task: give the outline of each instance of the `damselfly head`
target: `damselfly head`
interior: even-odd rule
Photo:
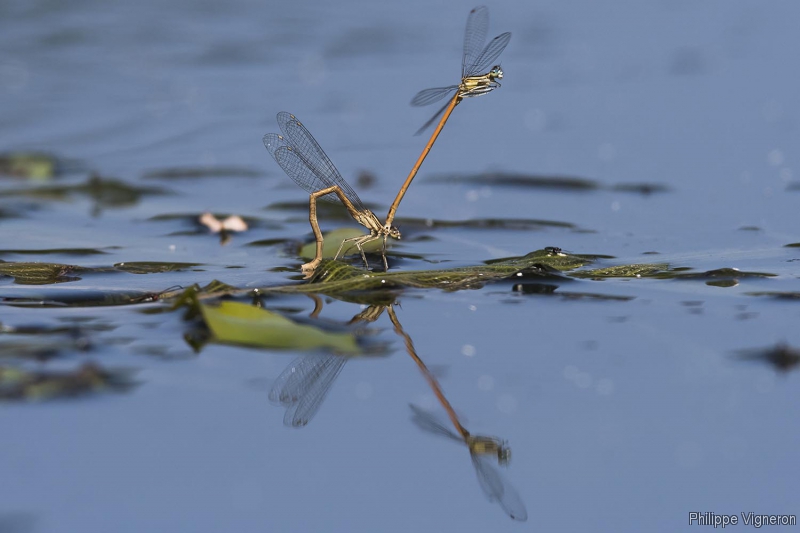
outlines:
[[[489,78],[494,79],[503,79],[503,71],[500,65],[494,65],[488,74]]]
[[[401,234],[398,228],[394,226],[384,226],[384,230],[389,237],[399,240],[401,239]]]
[[[498,463],[502,465],[508,464],[511,458],[511,449],[507,445],[504,440],[497,449]]]

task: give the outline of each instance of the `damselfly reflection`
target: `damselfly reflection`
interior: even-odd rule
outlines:
[[[434,415],[410,403],[413,414],[412,420],[418,427],[427,432],[443,436],[455,441],[461,442],[467,445],[481,488],[489,501],[498,503],[501,507],[512,519],[522,521],[527,520],[527,510],[515,488],[502,476],[493,462],[506,465],[510,458],[510,450],[505,442],[493,437],[478,435],[472,435],[464,429],[462,435],[448,428],[445,422],[439,419]]]
[[[345,364],[351,356],[326,353],[311,353],[297,358],[276,378],[268,395],[270,402],[285,407],[284,424],[291,427],[301,428],[308,424],[320,408]],[[380,317],[386,306],[378,305],[369,307],[352,318],[347,325],[365,322],[373,322]],[[315,307],[310,316],[316,318],[322,309],[322,300],[315,295],[310,295],[315,302]],[[375,345],[376,353],[380,351]]]
[[[338,258],[344,248],[345,244],[352,243],[360,252],[366,268],[369,266],[363,249],[363,244],[383,238],[382,256],[385,270],[389,270],[385,253],[387,237],[400,239],[401,235],[398,229],[392,226],[389,221],[383,225],[376,216],[364,206],[356,193],[344,179],[309,131],[299,121],[295,116],[287,112],[281,112],[276,116],[282,135],[273,133],[263,136],[263,142],[268,151],[289,177],[310,194],[309,220],[316,239],[316,255],[312,261],[301,266],[304,273],[312,273],[321,262],[323,250],[323,237],[318,224],[316,212],[316,202],[318,198],[331,202],[341,202],[355,221],[367,228],[370,234],[344,240],[340,246],[334,259]]]
[[[347,357],[342,355],[328,354],[308,354],[295,359],[276,379],[269,393],[269,399],[272,403],[286,407],[286,412],[284,418],[284,424],[292,427],[302,427],[308,424],[319,409],[337,377],[347,361]]]
[[[491,66],[510,42],[511,32],[501,33],[484,46],[488,30],[489,20],[488,8],[480,6],[473,9],[469,14],[465,32],[462,61],[461,82],[457,85],[425,89],[416,94],[410,103],[415,106],[425,106],[436,102],[453,93],[454,97],[414,134],[419,135],[433,123],[450,106],[447,115],[443,117],[440,126],[446,122],[453,108],[464,98],[483,95],[501,86],[498,81],[504,77],[500,65]]]
[[[436,378],[417,353],[411,338],[403,329],[392,306],[388,306],[388,314],[397,334],[404,338],[407,352],[415,362],[446,412],[455,431],[448,428],[445,422],[439,420],[433,415],[411,404],[410,406],[415,415],[411,419],[422,429],[461,442],[467,445],[482,490],[491,502],[497,502],[511,518],[521,521],[527,520],[527,511],[517,492],[501,475],[492,463],[493,459],[502,465],[508,465],[511,454],[506,442],[494,437],[470,434],[462,424]]]

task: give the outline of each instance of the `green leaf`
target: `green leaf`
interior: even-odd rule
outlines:
[[[75,281],[81,278],[68,275],[71,274],[90,271],[90,269],[77,266],[52,263],[20,262],[0,262],[0,275],[5,275],[14,277],[15,283],[26,285],[37,285],[50,284],[71,281]]]
[[[33,152],[14,152],[12,153],[0,154],[0,174],[26,178],[34,180],[47,180],[55,176],[57,172],[59,164],[57,158],[49,154]]]
[[[127,262],[114,264],[114,268],[133,274],[147,274],[180,271],[188,270],[202,265],[198,263],[159,262]]]
[[[367,234],[366,229],[351,228],[340,228],[324,234],[323,249],[323,258],[333,258],[342,243],[345,239],[357,237]],[[362,247],[366,253],[377,253],[381,252],[383,244],[383,239],[379,238],[366,244]],[[316,254],[316,242],[312,242],[303,246],[298,255],[303,258],[314,258]],[[350,242],[343,250],[342,256],[359,253],[355,245]]]
[[[574,277],[598,279],[607,278],[644,277],[653,277],[666,271],[670,266],[665,263],[657,263],[653,264],[631,264],[614,266],[603,268],[576,272],[572,274]]]
[[[205,322],[218,341],[259,347],[304,350],[326,348],[345,353],[356,353],[360,351],[354,334],[328,332],[316,327],[297,323],[279,314],[260,308],[237,302],[225,301],[217,305],[199,304]]]
[[[500,260],[484,265],[437,270],[372,272],[337,261],[324,261],[306,284],[266,288],[263,291],[298,293],[321,293],[332,294],[383,289],[418,288],[437,288],[449,291],[479,288],[486,283],[521,274],[537,276],[554,276],[553,271],[561,271],[575,269],[592,261],[586,257],[557,253],[547,250],[539,250],[522,257]]]

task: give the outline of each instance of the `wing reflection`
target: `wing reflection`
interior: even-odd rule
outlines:
[[[316,414],[350,356],[326,353],[313,353],[296,358],[275,380],[268,396],[272,403],[286,408],[284,424],[290,427],[300,428],[306,426]],[[371,306],[355,316],[349,323],[351,325],[363,322],[371,323],[380,317],[386,306]],[[322,300],[315,295],[310,295],[316,304],[311,316],[316,319],[322,309]]]
[[[446,437],[463,443],[468,446],[475,471],[481,488],[490,502],[497,502],[506,513],[514,520],[527,521],[527,510],[517,491],[501,474],[493,463],[506,464],[510,457],[510,451],[505,442],[493,437],[466,434],[461,436],[448,428],[444,422],[438,419],[432,414],[410,403],[413,413],[412,420],[418,427],[427,432]]]
[[[347,357],[341,355],[327,354],[308,354],[295,359],[276,379],[269,393],[269,400],[275,404],[283,406],[287,408],[284,418],[284,424],[293,427],[302,427],[308,424],[320,407],[331,388],[335,380],[347,361]]]

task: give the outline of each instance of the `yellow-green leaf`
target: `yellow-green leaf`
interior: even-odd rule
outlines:
[[[319,348],[326,348],[347,353],[356,353],[360,350],[353,333],[341,333],[329,332],[309,325],[299,324],[279,314],[260,308],[237,302],[225,301],[217,305],[199,304],[205,322],[216,338],[221,342],[241,344],[260,347],[308,350]]]
[[[344,240],[365,235],[369,233],[364,229],[349,227],[340,228],[324,234],[323,249],[323,258],[333,258]],[[384,239],[380,238],[367,243],[362,247],[366,253],[379,253],[382,249]],[[303,246],[299,253],[300,257],[307,258],[314,258],[316,254],[316,242],[312,242]],[[344,247],[342,256],[359,253],[355,245],[350,243]]]

